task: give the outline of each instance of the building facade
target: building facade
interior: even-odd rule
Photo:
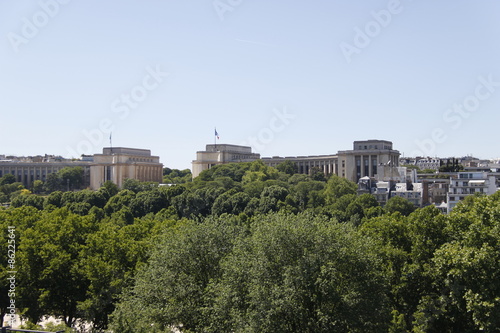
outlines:
[[[484,172],[458,172],[455,177],[450,178],[450,183],[447,195],[447,201],[448,213],[455,207],[458,202],[464,199],[468,196],[478,194],[484,194],[489,195],[494,194],[497,190],[495,176]]]
[[[389,180],[400,175],[397,169],[399,165],[399,158],[400,154],[398,150],[393,150],[393,146],[392,142],[383,140],[368,140],[364,141],[354,141],[352,150],[338,151],[338,164],[339,166],[338,175],[348,179],[357,183],[359,179],[366,176],[375,178],[381,181]]]
[[[423,188],[422,183],[397,183],[395,187],[395,191],[393,191],[391,197],[398,196],[407,200],[417,207],[422,207],[423,203]]]
[[[263,163],[268,166],[275,167],[281,163],[285,161],[291,161],[295,163],[297,167],[297,172],[301,174],[310,174],[314,168],[322,172],[326,175],[331,174],[337,174],[338,164],[338,159],[337,155],[317,155],[315,156],[280,157],[278,156],[270,157],[266,157],[262,158]]]
[[[251,147],[228,144],[207,144],[205,151],[198,151],[196,154],[196,160],[192,161],[192,170],[193,178],[198,176],[202,171],[207,170],[216,165],[241,162],[251,162],[260,159],[260,154],[252,153]]]
[[[398,169],[400,152],[392,149],[392,142],[383,140],[368,140],[364,141],[355,141],[353,145],[353,150],[340,151],[336,154],[326,155],[300,156],[292,156],[282,157],[278,156],[268,157],[263,157],[262,160],[265,165],[275,167],[279,164],[285,161],[293,161],[297,166],[298,173],[305,174],[310,174],[314,169],[322,171],[325,175],[334,174],[350,180],[356,182],[361,178],[366,176],[376,178],[380,180],[390,180],[399,177],[399,173]],[[242,162],[253,161],[260,158],[260,155],[251,152],[251,147],[232,145],[227,144],[217,145],[210,144],[206,146],[206,151],[197,151],[197,159],[192,162],[192,169],[193,177],[197,177],[202,171],[210,168],[215,165],[236,162]]]
[[[0,177],[10,173],[16,177],[16,181],[22,183],[24,187],[30,189],[36,179],[45,182],[49,174],[56,173],[65,167],[82,167],[83,173],[82,186],[95,190],[101,187],[104,182],[108,180],[112,181],[121,188],[124,180],[128,178],[136,179],[142,181],[162,182],[163,166],[159,161],[159,156],[152,156],[150,151],[145,149],[139,149],[118,147],[116,148],[104,148],[102,154],[97,154],[86,156],[82,156],[82,160],[71,160],[56,156],[9,157],[1,156],[4,158],[0,160]]]
[[[40,180],[44,182],[47,180],[48,174],[55,173],[64,168],[81,167],[83,170],[83,175],[82,184],[87,187],[90,183],[90,161],[66,159],[60,156],[48,155],[41,155],[24,157],[0,155],[0,177],[9,174],[13,175],[16,179],[16,182],[22,183],[25,188],[31,188],[35,180]]]
[[[121,147],[103,148],[103,154],[94,154],[93,162],[90,166],[90,189],[99,189],[105,181],[111,181],[121,188],[125,179],[136,179],[140,181],[161,182],[163,175],[163,164],[159,163],[159,156],[152,156],[150,150],[144,149],[127,148]]]

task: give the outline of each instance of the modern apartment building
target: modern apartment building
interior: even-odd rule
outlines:
[[[458,202],[469,196],[477,194],[484,194],[488,195],[493,194],[497,191],[495,176],[484,172],[458,172],[455,177],[451,177],[449,188],[447,195],[448,213],[455,207]]]

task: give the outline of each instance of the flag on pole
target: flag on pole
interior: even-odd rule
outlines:
[[[217,131],[215,128],[215,135],[218,140],[219,138],[219,136]]]

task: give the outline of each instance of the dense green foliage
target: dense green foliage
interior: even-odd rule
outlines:
[[[15,226],[16,244],[16,305],[26,319],[36,323],[45,315],[60,316],[69,327],[80,321],[91,323],[93,332],[169,332],[174,326],[185,332],[456,332],[499,331],[500,322],[500,193],[491,196],[471,197],[456,206],[450,215],[442,215],[433,207],[418,209],[399,197],[394,197],[382,208],[371,194],[356,195],[356,185],[334,175],[325,180],[313,172],[310,176],[295,174],[293,163],[271,169],[259,161],[212,167],[193,180],[171,186],[127,180],[121,190],[109,182],[97,191],[55,192],[42,196],[21,192],[16,195],[9,208],[0,208],[1,247],[7,248],[8,226]],[[0,308],[4,314],[8,304],[7,257],[2,255],[0,269]],[[20,186],[11,179],[1,177],[0,186]]]
[[[184,183],[189,182],[192,180],[192,174],[190,169],[180,170],[176,169],[164,168],[163,171],[163,179],[162,183],[167,184],[180,184]]]

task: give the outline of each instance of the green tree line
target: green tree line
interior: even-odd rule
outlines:
[[[7,248],[7,226],[16,226],[16,304],[22,316],[35,323],[47,314],[62,318],[66,325],[75,327],[80,322],[92,323],[92,332],[169,332],[175,328],[188,332],[455,332],[499,331],[500,305],[500,195],[471,197],[456,206],[450,215],[442,215],[433,207],[417,209],[404,199],[394,197],[382,208],[370,194],[356,196],[356,184],[339,177],[296,174],[295,165],[287,163],[271,169],[259,161],[218,166],[203,172],[192,181],[168,187],[126,179],[122,190],[107,182],[97,191],[53,192],[48,195],[20,194],[13,199],[11,208],[0,208],[1,246]],[[5,313],[9,300],[7,296],[7,257],[2,256],[0,309]]]

